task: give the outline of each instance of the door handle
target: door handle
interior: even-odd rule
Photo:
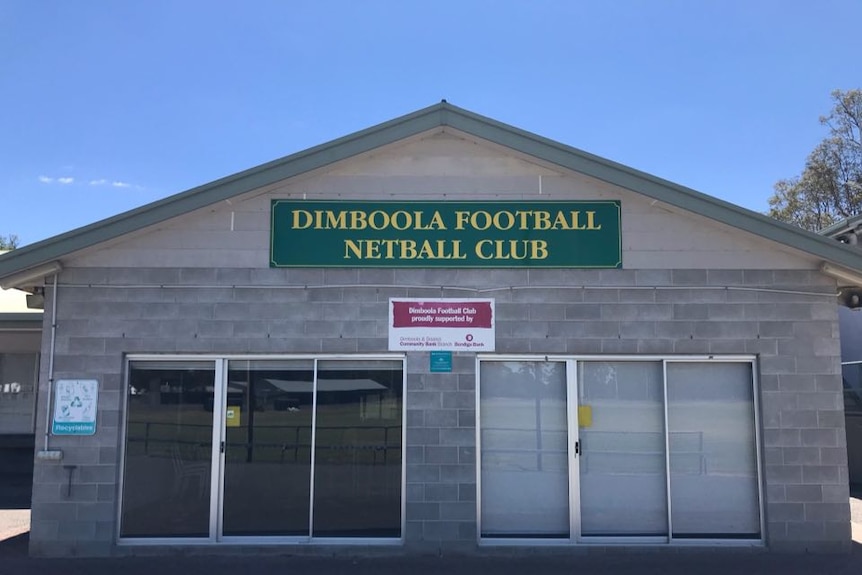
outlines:
[[[220,443],[220,453],[225,453],[225,443],[226,442],[222,441]]]
[[[577,457],[580,453],[580,442],[578,441],[576,441],[574,447],[574,452]]]

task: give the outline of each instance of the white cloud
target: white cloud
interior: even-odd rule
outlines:
[[[142,186],[121,180],[111,180],[104,178],[93,178],[95,179],[83,180],[90,186],[109,186],[114,188],[125,189],[129,188],[139,190],[145,189]],[[67,185],[75,183],[75,178],[71,176],[56,177],[40,175],[37,180],[44,184],[56,184]]]

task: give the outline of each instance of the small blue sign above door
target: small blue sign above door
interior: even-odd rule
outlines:
[[[452,372],[452,351],[430,351],[430,372]]]

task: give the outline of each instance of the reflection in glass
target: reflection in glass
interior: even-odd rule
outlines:
[[[313,368],[313,361],[243,361],[229,361],[228,388],[227,392],[223,535],[237,535],[307,536],[309,532]]]
[[[403,365],[401,361],[319,361],[318,368],[316,432],[315,437],[314,502],[313,535],[317,537],[401,537],[401,461]]]
[[[481,527],[483,536],[504,537],[569,537],[568,452],[567,402],[565,364],[561,362],[489,362],[480,365],[481,469]]]
[[[581,501],[581,531],[583,535],[603,536],[659,536],[667,534],[666,473],[663,397],[663,375],[661,362],[581,362],[580,408],[591,410],[591,423],[585,426],[583,421],[579,430],[581,453],[579,460]]]
[[[682,363],[672,362],[667,365],[668,427],[670,436],[671,508],[673,537],[713,538],[718,537],[760,537],[759,501],[757,477],[752,365],[748,363]]]
[[[33,434],[36,378],[38,370],[38,354],[32,353],[0,353],[0,434]]]
[[[854,415],[862,414],[862,363],[844,363],[842,366],[842,373],[844,397],[844,408],[846,413]]]
[[[213,419],[214,367],[213,362],[134,362],[130,364],[122,509],[120,537],[208,537],[209,531]]]

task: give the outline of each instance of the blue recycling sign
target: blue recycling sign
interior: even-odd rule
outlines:
[[[55,385],[54,408],[52,430],[52,435],[95,435],[98,395],[98,382],[94,380],[58,380]]]

